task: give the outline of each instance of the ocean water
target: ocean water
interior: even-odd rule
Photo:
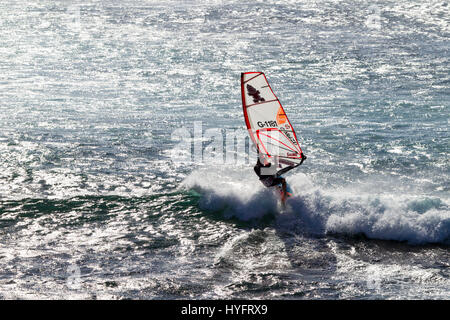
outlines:
[[[239,1],[4,1],[0,5],[0,299],[253,299],[450,299],[449,107],[450,103],[450,4],[446,1],[255,1],[250,4]],[[275,194],[262,186],[253,172],[254,152],[249,148],[236,152],[236,161],[223,162],[220,139],[207,135],[245,132],[240,93],[240,72],[263,71],[288,114],[308,158],[302,166],[285,175],[295,194],[283,210]],[[181,139],[177,128],[193,139]],[[187,158],[175,157],[184,151]]]

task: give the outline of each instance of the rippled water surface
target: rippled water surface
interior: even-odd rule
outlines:
[[[0,3],[0,299],[105,299],[256,298],[279,299],[450,299],[449,123],[450,89],[450,5],[445,1],[284,1],[244,3],[240,1],[26,1],[6,1]],[[283,211],[273,192],[264,188],[253,172],[254,152],[246,162],[207,161],[213,143],[206,132],[245,133],[240,94],[240,72],[263,71],[286,110],[308,160],[286,178],[295,192]],[[181,127],[189,134],[204,133],[192,143],[204,147],[206,158],[181,161],[174,157],[183,147],[173,130]],[[245,159],[245,152],[237,152],[237,159]]]

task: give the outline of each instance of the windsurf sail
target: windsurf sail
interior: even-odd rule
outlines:
[[[295,132],[281,104],[271,88],[264,73],[260,72],[247,72],[241,74],[241,89],[244,117],[249,134],[259,153],[264,156],[267,161],[277,165],[277,173],[283,173],[294,167],[300,165],[306,157],[304,156],[300,146]]]

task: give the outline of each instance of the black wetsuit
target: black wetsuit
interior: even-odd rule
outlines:
[[[268,163],[268,165],[265,165],[260,162],[259,157],[258,158],[256,165],[254,166],[254,170],[255,172],[258,176],[261,182],[267,187],[272,187],[284,182],[284,178],[282,178],[276,173],[272,175],[263,175],[261,172],[261,168],[270,168],[272,163]]]
[[[254,169],[255,172],[258,176],[260,180],[266,187],[270,187],[275,186],[281,183],[281,184],[285,185],[285,179],[281,177],[281,175],[294,168],[302,164],[306,157],[303,153],[301,162],[297,165],[292,167],[287,167],[271,175],[263,175],[261,172],[261,168],[270,168],[271,166],[271,162],[266,165],[265,165],[260,162],[260,159],[258,155],[256,166],[255,164]]]

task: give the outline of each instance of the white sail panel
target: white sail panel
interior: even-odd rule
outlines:
[[[302,151],[299,144],[294,130],[282,106],[268,83],[264,73],[258,72],[249,72],[241,74],[241,86],[244,114],[246,125],[253,142],[256,146],[261,154],[265,155],[268,160],[275,164],[278,164],[278,168],[284,168],[288,166],[294,166],[302,162]]]

